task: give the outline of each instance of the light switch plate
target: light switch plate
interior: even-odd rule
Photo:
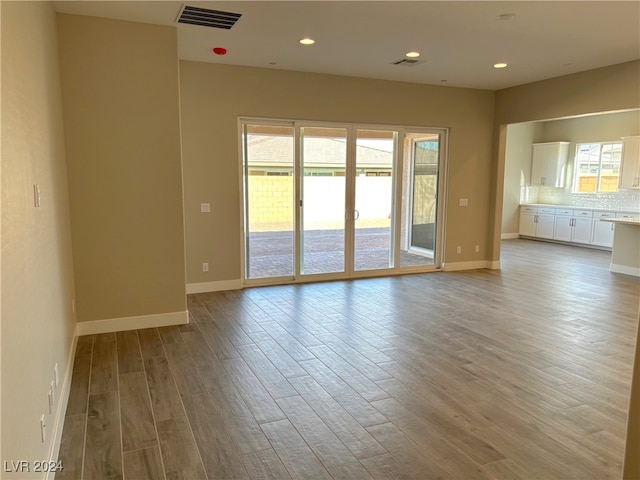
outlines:
[[[200,205],[200,209],[201,213],[210,213],[211,210],[210,203],[201,203]]]

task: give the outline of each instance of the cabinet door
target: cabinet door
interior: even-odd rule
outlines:
[[[572,218],[568,216],[556,216],[555,219],[553,238],[556,240],[571,242],[572,232]]]
[[[543,238],[553,239],[554,229],[554,215],[538,215],[538,219],[536,229],[536,237]]]
[[[556,187],[564,187],[568,148],[568,142],[551,142],[553,143],[533,144],[532,166],[531,173],[531,185],[540,185]]]
[[[548,158],[546,171],[545,186],[549,186],[562,188],[565,187],[565,178],[567,163],[568,143],[564,142],[557,142],[552,150],[552,155]]]
[[[623,137],[623,148],[619,185],[619,189],[640,188],[640,137]]]
[[[573,219],[572,240],[574,242],[587,244],[591,243],[592,218],[580,218],[578,217]]]
[[[530,184],[533,186],[539,186],[544,185],[544,180],[546,176],[546,167],[547,163],[545,158],[538,156],[536,158],[535,153],[532,160],[531,175],[531,180]]]
[[[520,235],[534,237],[536,232],[535,214],[527,213],[520,213],[519,232]]]
[[[613,243],[614,223],[610,222],[602,221],[599,219],[594,219],[593,221],[592,244],[595,245],[608,247],[612,247]]]

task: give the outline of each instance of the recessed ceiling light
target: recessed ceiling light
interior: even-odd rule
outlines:
[[[415,58],[420,56],[420,53],[418,52],[412,51],[405,54],[405,56],[409,58]]]
[[[501,62],[493,65],[494,68],[499,69],[505,68],[509,65],[507,63]]]
[[[304,45],[311,45],[315,43],[316,42],[312,39],[308,38],[304,38],[300,40],[300,43]]]
[[[496,17],[500,20],[505,21],[512,20],[515,16],[515,14],[511,13],[503,13],[505,14],[501,14]]]

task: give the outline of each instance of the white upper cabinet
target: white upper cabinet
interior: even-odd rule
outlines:
[[[550,142],[533,144],[533,149],[531,175],[531,186],[538,186],[565,187],[565,179],[569,142]]]
[[[636,189],[640,188],[640,136],[630,136],[628,137],[622,137],[623,145],[621,168],[619,180],[619,189]]]

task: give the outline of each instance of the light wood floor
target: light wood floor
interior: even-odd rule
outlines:
[[[55,478],[200,479],[267,478],[358,479],[615,479],[620,478],[635,329],[638,319],[640,283],[637,278],[608,272],[608,252],[514,239],[503,243],[502,270],[442,273],[252,289],[189,296],[190,325],[89,336],[79,338],[60,455],[66,469]]]

